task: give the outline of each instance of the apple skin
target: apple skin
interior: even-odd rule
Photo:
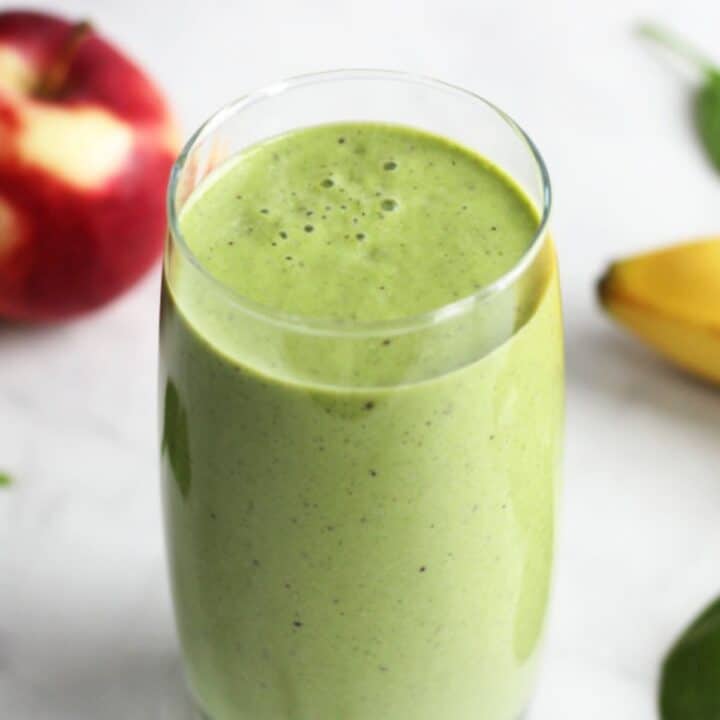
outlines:
[[[17,321],[46,322],[62,320],[103,305],[137,281],[158,259],[166,233],[165,194],[169,173],[179,145],[174,121],[162,94],[137,66],[91,29],[67,52],[75,25],[65,20],[38,12],[0,11],[0,317]],[[62,82],[49,93],[37,90],[61,60],[67,54]]]

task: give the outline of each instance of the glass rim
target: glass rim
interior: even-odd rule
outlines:
[[[339,69],[301,74],[260,87],[227,103],[207,118],[187,140],[172,167],[166,197],[167,211],[170,234],[186,260],[233,305],[252,316],[279,326],[309,334],[339,336],[368,336],[402,334],[440,324],[464,314],[479,304],[490,300],[514,284],[532,264],[543,245],[548,229],[552,207],[552,186],[545,162],[536,145],[524,130],[510,115],[482,96],[460,86],[420,74],[385,69],[359,68],[355,69]],[[218,279],[206,268],[188,245],[180,228],[178,211],[175,200],[179,183],[187,161],[194,148],[223,124],[226,119],[257,103],[304,85],[355,79],[373,78],[422,85],[456,93],[481,103],[494,112],[524,141],[538,169],[542,186],[542,204],[539,224],[528,247],[515,264],[492,282],[461,298],[424,312],[376,322],[359,322],[294,314],[273,308],[244,296]]]

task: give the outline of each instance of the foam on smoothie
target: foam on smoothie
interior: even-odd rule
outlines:
[[[521,192],[507,192],[514,184],[489,161],[441,137],[400,126],[350,123],[305,128],[260,143],[227,162],[186,205],[181,216],[181,229],[190,248],[212,275],[241,295],[264,305],[296,315],[364,321],[382,321],[429,311],[477,291],[512,268],[528,248],[538,224],[537,215]]]

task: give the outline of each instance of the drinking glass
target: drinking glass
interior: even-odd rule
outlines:
[[[243,97],[215,113],[190,139],[174,167],[169,188],[169,235],[165,252],[160,331],[160,383],[163,498],[173,599],[188,687],[202,715],[217,720],[518,720],[527,708],[533,685],[550,591],[556,531],[563,421],[563,337],[555,253],[548,229],[552,191],[543,159],[527,135],[506,113],[471,92],[432,79],[385,71],[337,71],[289,79]],[[241,296],[211,276],[183,238],[180,220],[186,201],[225,160],[263,140],[297,128],[346,121],[394,123],[442,135],[484,156],[510,176],[537,210],[537,230],[523,257],[499,279],[468,296],[422,314],[386,322],[354,323],[283,313]]]

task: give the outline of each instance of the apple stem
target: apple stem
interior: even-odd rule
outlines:
[[[91,23],[82,20],[71,27],[67,38],[60,49],[57,57],[40,80],[35,91],[35,95],[45,98],[52,98],[58,96],[64,87],[71,66],[80,45],[93,30]]]

